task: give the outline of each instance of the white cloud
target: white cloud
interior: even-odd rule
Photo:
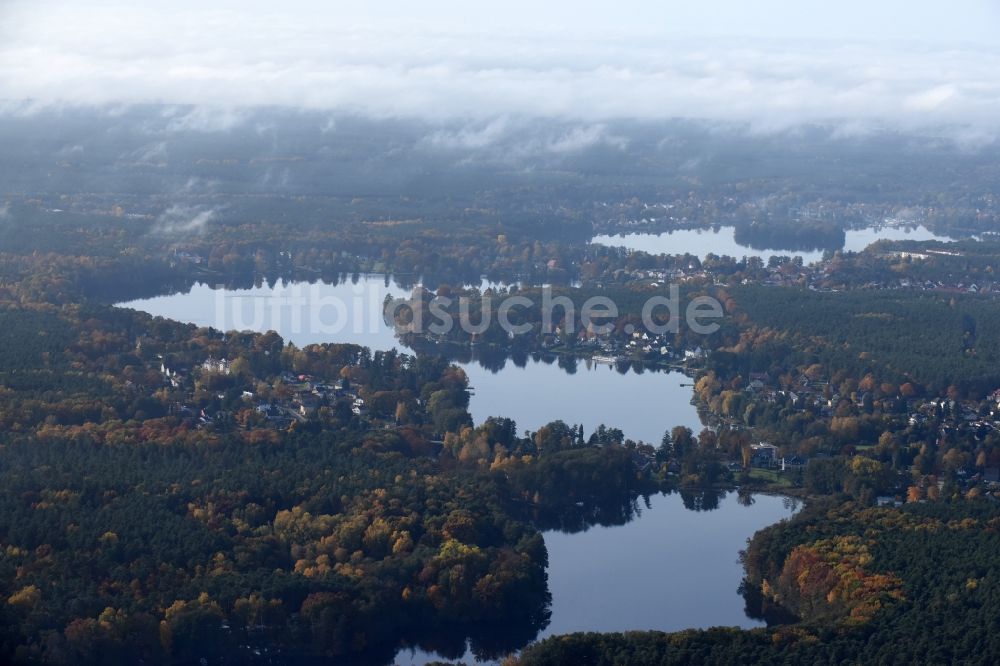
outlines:
[[[122,160],[129,163],[152,165],[165,165],[168,157],[168,150],[166,141],[158,141],[142,146],[121,156]]]
[[[504,115],[484,123],[473,126],[467,126],[457,130],[442,130],[434,133],[425,140],[433,146],[451,149],[478,149],[491,146],[508,134],[511,124],[509,118]]]
[[[560,30],[555,9],[542,11],[550,20],[533,23],[528,12],[490,25],[485,9],[473,21],[445,20],[450,15],[464,16],[454,3],[429,3],[423,22],[414,17],[420,9],[392,2],[401,13],[357,8],[358,3],[294,4],[286,10],[222,2],[196,10],[197,4],[146,5],[113,0],[102,3],[13,3],[0,20],[0,97],[47,103],[115,103],[155,101],[199,106],[169,118],[169,130],[226,131],[244,122],[243,106],[275,105],[437,119],[459,118],[478,122],[469,130],[429,138],[440,145],[473,148],[489,145],[511,128],[510,118],[540,116],[576,119],[588,124],[594,137],[601,122],[614,118],[654,119],[688,117],[745,122],[766,130],[807,122],[839,121],[852,128],[888,123],[905,128],[962,125],[992,132],[1000,125],[1000,50],[956,37],[949,41],[944,21],[939,46],[894,41],[792,40],[756,28],[751,39],[695,34],[649,26],[591,24]],[[567,24],[575,27],[573,7],[564,7]],[[920,23],[912,16],[899,19],[905,26]],[[588,136],[567,137],[567,148]],[[857,22],[868,19],[854,2]],[[734,16],[748,12],[732,5]],[[628,16],[631,4],[617,13]]]
[[[627,146],[627,140],[622,137],[608,135],[604,125],[598,124],[594,125],[575,127],[565,134],[547,143],[547,150],[554,153],[569,153],[578,152],[597,145],[602,144],[622,149]]]
[[[153,230],[157,234],[170,236],[202,233],[208,224],[216,216],[217,210],[189,206],[173,205],[160,215]]]
[[[182,111],[174,107],[169,108],[162,113],[168,120],[166,127],[166,132],[213,132],[228,131],[243,124],[247,119],[247,114],[236,109],[227,106],[207,108],[202,105]]]
[[[83,146],[79,144],[71,144],[63,147],[57,152],[57,156],[63,158],[78,157],[86,151]]]
[[[909,96],[906,100],[906,104],[911,108],[920,111],[933,111],[939,108],[947,102],[956,97],[957,92],[954,86],[950,85],[940,85],[932,88]]]

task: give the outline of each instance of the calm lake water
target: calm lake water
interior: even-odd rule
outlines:
[[[771,249],[755,249],[736,241],[734,227],[720,227],[712,229],[686,229],[658,234],[640,233],[595,236],[591,242],[611,246],[622,246],[632,250],[640,250],[653,254],[680,254],[689,253],[703,259],[709,252],[721,256],[726,255],[736,258],[747,256],[759,256],[766,262],[773,256],[801,256],[806,264],[821,260],[824,251],[802,251]],[[859,252],[877,240],[907,240],[920,241],[935,240],[947,242],[953,239],[935,234],[922,225],[909,227],[897,226],[869,227],[864,229],[846,230],[843,251]]]
[[[374,350],[403,349],[391,328],[383,320],[383,302],[387,295],[396,298],[407,298],[412,291],[383,276],[364,275],[355,282],[349,281],[333,284],[326,283],[278,282],[273,287],[266,284],[248,289],[221,289],[198,283],[186,292],[120,303],[120,307],[131,308],[178,321],[225,330],[277,331],[287,341],[300,347],[320,343],[350,343],[366,346]]]
[[[696,410],[691,404],[691,379],[679,372],[648,371],[640,374],[631,371],[623,375],[610,366],[580,361],[574,375],[555,365],[531,361],[521,369],[510,363],[497,374],[475,363],[461,364],[469,377],[474,393],[469,407],[475,423],[481,423],[489,416],[508,416],[515,419],[520,430],[536,430],[557,417],[572,425],[582,424],[588,434],[601,424],[620,428],[630,438],[658,444],[665,431],[682,424],[698,434],[703,426]]]
[[[680,493],[650,497],[650,507],[643,510],[640,517],[620,527],[595,527],[576,535],[549,531],[544,535],[550,558],[549,584],[553,597],[553,616],[545,635],[582,631],[621,631],[634,629],[671,631],[694,627],[728,626],[753,627],[762,624],[745,616],[742,597],[736,592],[745,573],[737,555],[756,531],[791,516],[797,507],[794,500],[777,496],[753,495],[749,507],[739,503],[737,492],[728,492],[713,510],[690,510]]]
[[[650,497],[648,509],[644,505],[639,516],[623,526],[597,527],[578,533],[545,532],[544,537],[549,555],[549,587],[552,595],[551,622],[537,638],[580,631],[675,630],[721,626],[756,627],[764,624],[747,616],[738,589],[744,574],[737,555],[756,531],[793,515],[799,506],[795,500],[778,496],[754,495],[748,505],[740,502],[736,491],[714,496],[719,504],[710,510],[693,510],[689,507],[700,499],[675,493]],[[397,665],[421,665],[441,658],[433,653],[419,650],[404,650],[396,656]],[[474,658],[467,654],[462,660],[471,664]]]
[[[520,430],[535,430],[557,418],[574,425],[582,424],[588,434],[601,424],[620,428],[629,437],[657,444],[665,431],[680,424],[699,432],[703,426],[691,400],[690,379],[678,372],[621,373],[610,366],[580,360],[573,375],[554,363],[537,362],[529,358],[524,368],[507,361],[502,370],[487,369],[477,362],[456,363],[465,369],[473,389],[470,411],[477,425],[490,416],[506,416],[515,420]],[[121,303],[121,307],[132,308],[171,319],[226,330],[274,330],[298,346],[326,342],[353,343],[380,350],[408,352],[382,318],[382,302],[387,295],[395,298],[408,296],[411,291],[382,276],[363,276],[355,283],[326,284],[284,283],[237,290],[221,290],[198,283],[187,292]]]

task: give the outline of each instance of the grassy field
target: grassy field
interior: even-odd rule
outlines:
[[[783,473],[777,470],[754,468],[750,470],[750,478],[755,481],[772,484],[786,486],[793,486],[792,481],[788,472]]]

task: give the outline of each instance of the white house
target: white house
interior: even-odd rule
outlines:
[[[207,372],[214,372],[229,375],[231,372],[231,362],[224,358],[222,359],[216,359],[210,356],[202,365],[203,370]]]

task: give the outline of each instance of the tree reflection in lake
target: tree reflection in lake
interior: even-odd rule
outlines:
[[[595,526],[606,527],[625,525],[633,520],[641,518],[643,509],[652,509],[651,494],[645,493],[616,498],[607,498],[599,502],[578,502],[568,506],[546,507],[532,507],[531,517],[533,524],[543,531],[557,531],[569,534],[581,532]],[[685,509],[689,511],[702,512],[718,510],[721,502],[731,492],[723,489],[705,489],[685,488],[677,491]],[[750,507],[756,502],[754,495],[748,491],[738,491],[737,500],[740,505]],[[661,494],[671,495],[673,491],[667,490]]]
[[[751,583],[748,579],[744,578],[737,589],[744,601],[744,611],[747,617],[765,623],[768,627],[778,625],[795,623],[800,619],[786,609],[765,598],[760,587]]]
[[[753,492],[745,488],[739,488],[738,491],[737,501],[743,506],[751,506],[756,502]]]
[[[586,503],[570,508],[562,507],[552,517],[540,510],[536,526],[543,529],[548,556],[548,585],[551,596],[551,621],[534,639],[580,631],[660,630],[665,631],[722,626],[758,627],[766,620],[744,596],[740,583],[745,574],[737,555],[755,531],[792,515],[797,502],[773,495],[758,495],[740,502],[739,493],[714,490],[686,490],[682,492],[631,495],[616,502]],[[396,664],[427,664],[442,658],[432,652],[404,652],[396,657]],[[461,655],[451,650],[446,657],[472,664],[474,651]]]
[[[607,527],[624,525],[641,516],[642,510],[639,503],[640,498],[646,508],[650,508],[649,495],[631,495],[626,497],[612,498],[599,502],[577,502],[567,506],[549,507],[531,506],[530,513],[533,524],[542,531],[557,531],[568,534],[581,532],[595,526]]]
[[[547,596],[547,604],[539,613],[523,608],[512,608],[510,621],[475,625],[457,625],[446,628],[428,629],[418,637],[402,640],[403,646],[395,657],[383,655],[373,656],[372,665],[391,663],[407,663],[420,664],[442,659],[453,661],[462,660],[471,661],[470,655],[478,662],[495,662],[510,654],[518,651],[537,637],[549,623],[551,612],[548,605],[552,599]]]
[[[692,403],[692,380],[681,372],[641,364],[634,361],[622,361],[610,366],[572,355],[559,355],[541,352],[520,353],[515,356],[494,348],[438,345],[426,341],[407,340],[415,351],[440,354],[462,367],[469,378],[473,394],[469,407],[474,421],[478,425],[493,415],[513,418],[521,429],[536,430],[557,419],[576,425],[583,425],[588,432],[593,432],[600,424],[620,428],[627,438],[656,445],[660,443],[665,432],[680,424],[697,434],[705,427],[697,409]]]
[[[683,502],[684,508],[690,511],[712,511],[718,509],[721,499],[727,495],[727,491],[714,489],[683,489],[679,491]]]

